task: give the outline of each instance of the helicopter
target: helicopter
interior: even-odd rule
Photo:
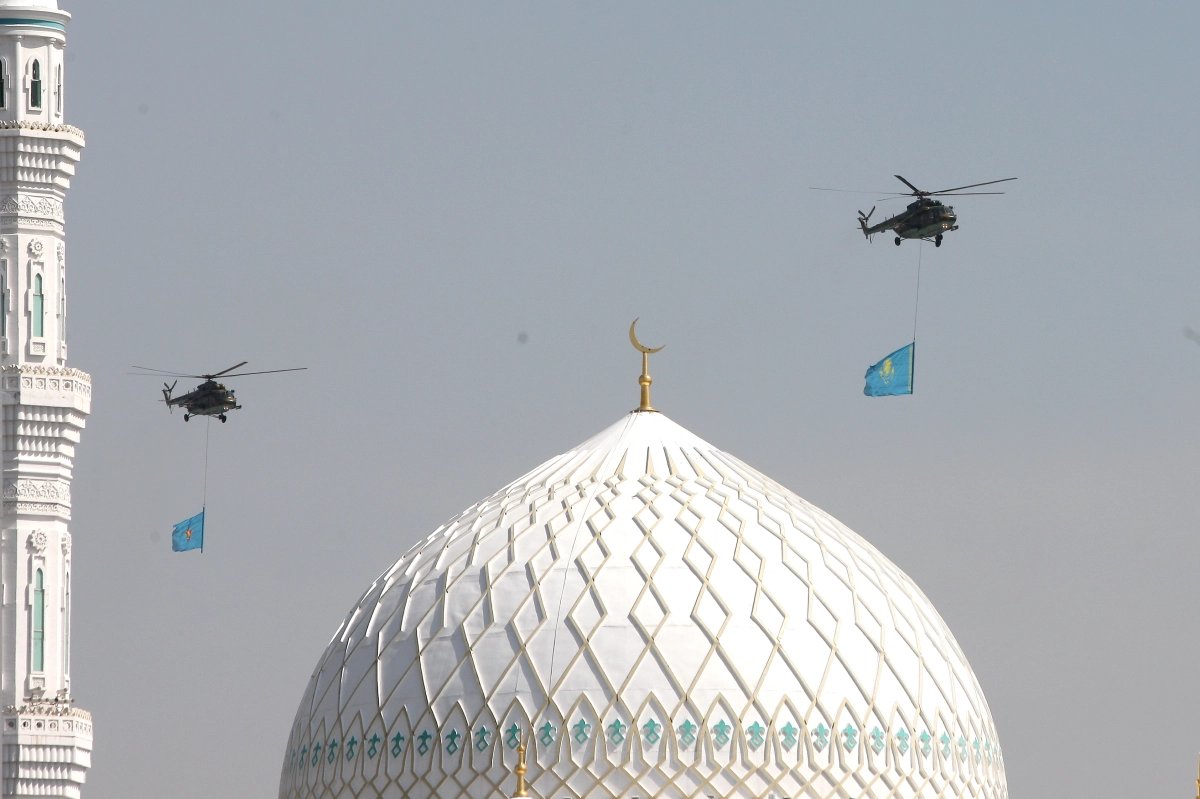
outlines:
[[[162,391],[165,403],[172,412],[175,405],[186,408],[183,418],[186,423],[192,416],[215,416],[223,423],[227,422],[226,412],[241,409],[232,390],[217,382],[215,378],[224,376],[226,378],[303,370],[308,367],[250,372],[234,372],[248,363],[244,361],[236,365],[216,373],[195,375],[184,374],[137,366],[132,368],[179,378],[191,378],[205,380],[202,384],[184,395],[171,396],[179,379],[169,384],[165,383]]]
[[[910,197],[916,198],[905,210],[886,219],[875,225],[870,225],[870,218],[875,210],[874,205],[869,213],[858,212],[858,221],[864,236],[870,240],[875,234],[888,230],[896,232],[895,243],[898,247],[904,239],[932,240],[936,247],[940,247],[945,233],[959,229],[954,208],[935,198],[942,196],[954,196],[1004,194],[998,191],[980,192],[962,192],[964,190],[1018,179],[1010,178],[930,192],[921,190],[900,175],[894,176],[913,191],[885,198],[881,201]],[[810,187],[815,190],[830,191],[843,191],[836,189],[825,189]]]

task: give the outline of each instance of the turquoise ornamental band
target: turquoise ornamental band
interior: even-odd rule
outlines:
[[[59,22],[33,19],[0,18],[0,25],[22,25],[48,27],[58,30],[65,31],[65,25]]]

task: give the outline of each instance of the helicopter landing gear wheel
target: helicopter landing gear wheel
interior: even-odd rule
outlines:
[[[190,419],[190,415],[186,413],[185,413],[183,417],[184,421],[186,422]]]
[[[227,420],[226,415],[222,414],[218,416],[218,417],[221,422],[221,423],[225,423]]]
[[[942,243],[943,237],[942,233],[935,236],[935,247],[940,247]]]
[[[895,245],[900,247],[902,239],[898,235],[895,239]]]

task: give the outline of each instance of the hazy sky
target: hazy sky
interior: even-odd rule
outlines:
[[[87,148],[67,200],[72,364],[94,375],[94,409],[76,459],[73,692],[95,718],[96,749],[86,799],[274,796],[292,715],[326,642],[371,580],[435,526],[537,464],[596,433],[636,405],[639,361],[625,334],[635,316],[643,342],[667,346],[653,361],[655,405],[689,429],[787,485],[863,534],[916,580],[946,619],[976,671],[997,721],[1013,797],[1190,796],[1200,742],[1197,462],[1200,347],[1181,332],[1200,325],[1197,2],[880,4],[836,3],[470,3],[62,1],[75,16],[69,28],[68,121],[87,131]],[[130,364],[210,372],[247,359],[256,368],[310,367],[310,371],[238,381],[242,409],[212,428],[206,553],[172,554],[169,530],[201,506],[205,423],[166,413],[155,380],[127,375]],[[1004,197],[956,197],[961,227],[940,247],[863,240],[853,219],[874,197],[807,191],[808,185],[894,191],[896,172],[929,189],[1015,176]],[[861,395],[865,367],[910,340],[918,253],[923,259],[915,396],[872,400]]]

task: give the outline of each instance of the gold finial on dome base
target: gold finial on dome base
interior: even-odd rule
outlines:
[[[638,319],[635,319],[630,328],[629,335],[631,342],[636,349],[642,353],[642,373],[638,381],[641,388],[640,404],[635,412],[658,412],[652,406],[650,400],[650,388],[652,380],[648,370],[648,361],[649,355],[661,351],[666,345],[655,348],[647,348],[637,340],[635,329]]]
[[[514,799],[518,797],[529,797],[525,779],[525,774],[527,770],[525,760],[525,746],[522,742],[518,747],[517,754],[518,760],[514,770],[517,780],[516,792],[512,795]]]

